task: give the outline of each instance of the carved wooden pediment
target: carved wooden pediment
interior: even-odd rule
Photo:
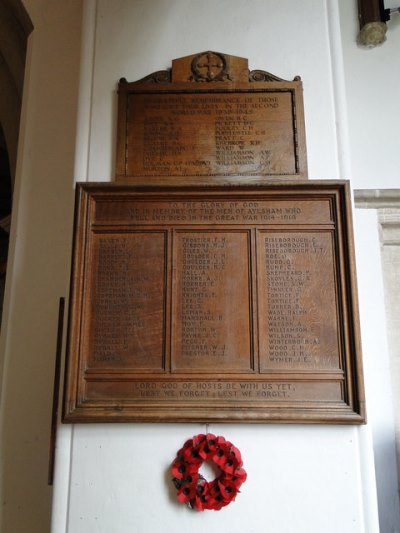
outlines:
[[[143,82],[158,83],[181,82],[240,82],[282,82],[289,81],[263,70],[249,70],[247,59],[218,52],[210,51],[207,51],[173,60],[171,69],[156,71],[138,81]],[[300,76],[296,76],[293,81],[301,81]],[[125,82],[124,77],[121,81]]]

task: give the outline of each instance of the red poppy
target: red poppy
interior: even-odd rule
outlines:
[[[195,497],[196,493],[196,489],[195,485],[191,484],[186,484],[180,488],[177,493],[177,499],[182,502],[185,503],[189,502]]]
[[[173,462],[171,470],[173,477],[179,479],[183,479],[189,475],[194,474],[198,472],[198,466],[194,464],[186,462],[187,461],[179,461],[179,460]]]
[[[192,440],[193,442],[193,447],[195,448],[199,446],[206,438],[206,435],[204,434],[201,434],[194,436]]]
[[[226,505],[227,505],[227,502],[225,502],[220,494],[213,496],[215,495],[211,496],[210,497],[207,503],[207,507],[206,508],[210,510],[214,510],[218,511],[219,510]]]
[[[245,470],[240,466],[241,467],[236,468],[232,475],[231,476],[231,480],[237,484],[237,486],[239,486],[246,481],[247,477],[247,474]]]
[[[233,455],[240,465],[242,464],[242,461],[241,454],[238,448],[237,448],[233,445],[231,445],[230,448],[230,454]]]
[[[228,504],[224,501],[219,485],[218,480],[215,480],[212,484],[209,492],[210,496],[208,503],[209,509],[218,510],[219,510],[224,506]]]
[[[196,493],[193,504],[197,510],[202,511],[207,508],[210,496],[209,491],[209,483],[204,480],[200,481],[202,482],[197,483]]]
[[[229,474],[233,474],[234,471],[240,466],[239,462],[234,455],[230,453],[229,449],[224,449],[223,447],[219,447],[216,452],[212,459],[223,471]]]
[[[192,448],[193,446],[193,439],[189,439],[184,443],[183,448],[183,449],[188,448]]]
[[[216,452],[218,444],[217,442],[217,438],[215,435],[211,434],[207,434],[205,439],[200,443],[199,448],[199,454],[202,459],[205,460],[211,459]]]
[[[217,439],[217,444],[218,446],[222,446],[227,444],[227,442],[224,437],[220,436],[218,436]]]
[[[229,502],[235,499],[238,489],[233,482],[230,481],[226,479],[222,480],[218,482],[220,490],[221,495],[223,500]]]
[[[188,447],[183,449],[182,457],[183,461],[194,464],[197,464],[198,468],[203,461],[203,460],[200,455],[197,447]]]

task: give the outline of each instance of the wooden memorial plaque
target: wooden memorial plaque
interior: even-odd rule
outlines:
[[[163,183],[168,176],[181,176],[186,183],[224,182],[225,176],[236,176],[239,182],[245,175],[247,183],[252,176],[266,176],[270,178],[307,178],[307,172],[302,91],[302,83],[298,76],[291,82],[283,80],[267,72],[258,70],[249,72],[247,59],[214,52],[206,52],[173,61],[172,70],[156,72],[139,81],[130,83],[123,79],[119,83],[119,102],[116,181],[140,183],[153,182]]]
[[[343,181],[297,181],[245,187],[139,186],[111,184],[83,184],[78,186],[65,394],[64,422],[111,421],[185,421],[362,423],[365,416],[348,184]]]

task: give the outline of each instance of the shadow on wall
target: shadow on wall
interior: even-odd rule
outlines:
[[[12,193],[15,175],[20,117],[27,45],[27,39],[33,28],[31,21],[25,10],[21,0],[3,0],[0,4],[0,85],[1,89],[0,110],[0,325],[1,323],[5,284],[12,202]]]
[[[0,328],[1,326],[2,311],[5,285],[7,262],[9,238],[9,234],[11,215],[12,194],[11,187],[11,175],[10,171],[8,153],[2,129],[0,124]]]
[[[33,26],[21,0],[0,0],[0,88],[1,92],[0,105],[0,328],[1,328],[6,277],[12,205],[12,198],[14,186],[23,89],[28,35],[33,31]],[[4,387],[3,362],[3,354],[0,356],[0,394]],[[3,485],[1,491],[1,505],[4,517],[7,503]],[[4,456],[1,456],[1,464],[0,481],[3,477],[4,469]],[[2,452],[3,454],[3,443],[1,443]],[[2,522],[0,527],[2,531]]]

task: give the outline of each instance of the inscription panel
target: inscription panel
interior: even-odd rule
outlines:
[[[100,225],[112,223],[149,225],[160,224],[187,225],[208,224],[247,224],[251,225],[278,224],[333,224],[332,200],[328,198],[307,199],[294,197],[290,198],[267,199],[261,194],[254,193],[244,200],[234,194],[228,200],[225,193],[211,198],[205,198],[201,201],[191,198],[175,201],[169,200],[161,201],[157,199],[153,200],[129,201],[122,202],[98,201],[95,207],[95,223]]]
[[[67,361],[64,418],[68,421],[199,421],[326,422],[359,423],[364,420],[363,393],[350,226],[348,211],[349,202],[346,181],[267,185],[255,187],[150,188],[99,184],[79,185]]]
[[[88,308],[88,319],[83,340],[83,349],[87,354],[87,365],[92,368],[111,367],[115,368],[128,367],[137,370],[162,370],[164,366],[165,278],[165,257],[166,237],[164,232],[136,232],[129,234],[93,234],[91,280],[85,304]]]
[[[214,92],[167,94],[147,94],[133,93],[128,96],[127,142],[134,157],[128,157],[126,169],[129,176],[253,175],[287,175],[296,174],[296,150],[294,126],[293,91],[281,89],[252,92],[233,92],[221,94]]]
[[[325,401],[340,403],[342,398],[341,381],[327,381],[322,387],[320,383],[309,381],[296,382],[256,381],[209,381],[186,381],[182,382],[160,381],[125,383],[118,388],[117,395],[118,399],[123,400],[134,399],[143,403],[166,401],[170,401],[177,405],[181,404],[204,402],[212,405],[215,401],[222,401],[229,404],[233,403],[248,407],[249,402],[256,402],[261,405],[267,401],[273,404],[283,404],[295,401],[306,401],[318,403],[317,398],[323,394]],[[106,394],[113,391],[112,384],[105,382],[95,384],[88,382],[88,391],[91,398],[100,399]]]
[[[215,231],[175,232],[174,237],[174,253],[173,257],[174,273],[172,299],[173,303],[172,346],[172,369],[190,372],[223,370],[225,372],[242,371],[252,371],[254,367],[254,358],[252,349],[250,267],[250,232]]]
[[[260,271],[259,281],[260,365],[263,372],[275,369],[309,370],[340,370],[340,343],[337,320],[338,321],[332,232],[294,232],[268,232],[260,231],[258,240],[260,253],[259,258]]]

